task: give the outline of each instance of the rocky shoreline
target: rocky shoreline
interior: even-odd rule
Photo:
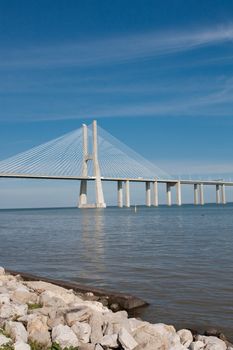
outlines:
[[[214,332],[205,335],[195,334],[187,329],[176,330],[173,326],[160,323],[154,324],[134,318],[129,318],[125,310],[117,311],[117,305],[112,305],[113,310],[103,305],[104,301],[97,301],[92,293],[80,294],[49,282],[24,280],[19,274],[15,276],[6,272],[4,268],[0,267],[0,350],[43,350],[47,349],[56,350],[108,350],[112,349],[137,350],[203,350],[233,350],[233,345],[226,340],[224,336],[220,333],[213,337]]]

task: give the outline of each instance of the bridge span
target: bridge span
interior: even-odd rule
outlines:
[[[48,173],[43,169],[38,171],[38,162],[44,162],[42,156],[36,164],[37,172],[31,163],[35,162],[32,156],[36,155],[38,150],[44,154],[45,160],[48,153],[49,146],[54,149],[53,142],[46,143],[45,151],[42,145],[0,162],[0,178],[13,179],[67,180],[80,181],[80,191],[78,205],[79,208],[105,208],[106,204],[104,200],[104,196],[102,182],[117,182],[118,207],[130,207],[130,183],[134,182],[145,183],[145,203],[148,207],[153,206],[157,207],[159,205],[158,188],[158,184],[166,184],[166,197],[168,206],[173,205],[171,188],[176,188],[176,195],[175,204],[182,205],[182,185],[189,185],[193,186],[194,200],[194,205],[204,205],[204,186],[214,186],[216,193],[216,204],[226,204],[226,199],[225,186],[233,186],[233,181],[196,179],[177,179],[169,177],[159,177],[153,169],[148,168],[149,161],[145,163],[138,173],[136,171],[133,176],[101,176],[103,161],[99,162],[99,157],[98,148],[104,141],[98,139],[97,130],[97,124],[95,120],[92,125],[92,153],[90,154],[88,150],[89,143],[87,126],[83,124],[81,133],[82,139],[81,151],[82,159],[77,161],[81,164],[81,175],[71,174],[66,170],[67,174],[56,173],[53,175]],[[92,204],[87,201],[87,185],[89,181],[94,181],[95,185],[96,203]],[[124,159],[122,151],[113,152],[111,147],[111,157],[120,157],[122,170],[127,164],[122,164]],[[56,169],[60,169],[65,160],[61,158],[56,164]],[[142,176],[143,166],[151,176],[146,177]],[[132,158],[129,158],[128,167],[132,164],[139,164],[138,159],[132,163]],[[88,175],[90,170],[89,163],[92,162],[93,176]],[[56,144],[61,142],[60,138],[55,140]],[[112,166],[116,166],[117,162],[112,161]],[[71,161],[74,162],[74,156]]]

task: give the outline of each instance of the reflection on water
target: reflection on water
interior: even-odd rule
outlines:
[[[205,328],[209,326],[220,328],[229,335],[232,327],[233,307],[232,299],[233,285],[233,256],[232,252],[233,240],[233,206],[229,205],[217,207],[213,205],[201,207],[186,206],[182,207],[138,208],[137,213],[132,209],[109,208],[105,210],[88,210],[66,209],[0,211],[0,264],[12,269],[30,272],[50,277],[76,281],[119,291],[128,292],[143,298],[150,303],[150,307],[140,310],[141,316],[151,321],[171,323],[179,327]]]
[[[81,224],[81,241],[80,243],[83,248],[83,251],[85,255],[85,261],[90,265],[90,269],[94,279],[101,279],[101,274],[105,272],[105,257],[104,234],[104,221],[105,217],[97,210],[89,210],[84,210],[80,218]],[[80,274],[81,278],[85,279],[87,273],[85,267]]]

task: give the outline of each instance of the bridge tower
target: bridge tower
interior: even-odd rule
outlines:
[[[82,179],[80,185],[79,203],[78,206],[80,208],[105,208],[106,204],[104,200],[103,189],[102,185],[100,168],[98,158],[98,143],[97,126],[97,122],[94,120],[92,124],[92,154],[88,154],[88,128],[84,123],[82,127],[83,129],[83,160],[82,173],[82,177],[88,177],[88,161],[93,161],[93,166],[95,181],[95,188],[96,204],[88,204],[87,197],[87,179]]]

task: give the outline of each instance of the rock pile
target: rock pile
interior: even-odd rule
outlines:
[[[0,350],[38,350],[47,349],[58,350],[62,349],[71,350],[77,349],[82,350],[108,350],[113,349],[136,350],[213,350],[233,350],[231,345],[214,336],[203,336],[199,335],[194,338],[190,330],[182,329],[177,332],[173,326],[162,324],[153,324],[133,318],[129,318],[126,311],[120,311],[114,312],[96,301],[86,300],[72,291],[47,282],[37,281],[23,281],[20,276],[14,276],[5,273],[4,269],[0,267]]]

